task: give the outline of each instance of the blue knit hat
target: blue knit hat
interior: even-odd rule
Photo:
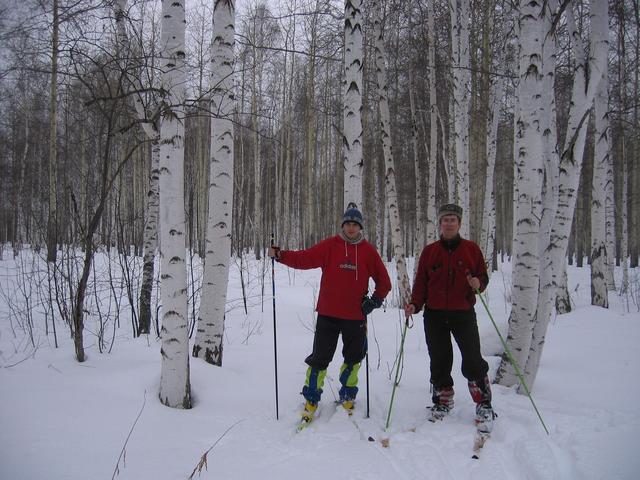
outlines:
[[[363,221],[363,217],[360,211],[356,208],[348,208],[344,213],[341,226],[348,222],[353,222],[358,223],[361,229],[364,229]]]

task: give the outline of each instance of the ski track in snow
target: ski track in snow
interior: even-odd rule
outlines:
[[[366,418],[365,370],[361,369],[358,401],[352,419],[334,401],[339,387],[340,345],[329,369],[319,416],[303,432],[295,432],[302,406],[301,388],[306,367],[303,361],[312,346],[313,294],[318,285],[319,271],[292,272],[278,265],[277,278],[279,393],[279,421],[275,416],[271,298],[265,298],[264,312],[260,312],[259,277],[249,276],[250,314],[236,307],[227,313],[224,366],[220,369],[191,358],[191,379],[194,407],[189,412],[165,408],[157,399],[160,370],[159,342],[152,337],[131,339],[124,320],[111,354],[96,351],[94,318],[88,318],[85,336],[88,358],[83,365],[74,361],[72,344],[62,324],[57,330],[61,347],[55,350],[51,335],[45,336],[42,317],[34,315],[36,350],[31,347],[5,303],[0,297],[0,429],[0,478],[26,480],[80,480],[109,478],[146,393],[146,405],[128,443],[125,460],[119,466],[118,479],[184,479],[225,430],[239,421],[207,456],[207,469],[193,478],[209,479],[400,480],[434,479],[441,480],[565,480],[630,480],[638,478],[640,433],[640,357],[640,314],[624,312],[619,296],[611,292],[609,311],[589,306],[589,270],[570,267],[569,278],[577,308],[573,313],[552,319],[533,395],[551,434],[547,437],[527,398],[506,387],[493,385],[494,407],[498,414],[493,433],[477,459],[472,459],[474,407],[461,374],[459,354],[454,346],[455,408],[442,422],[427,422],[428,390],[428,359],[420,317],[407,335],[403,375],[395,397],[390,429],[384,430],[391,390],[392,369],[400,338],[401,320],[397,309],[376,310],[370,320],[370,418]],[[481,305],[476,308],[484,352],[494,374],[499,362],[500,343]],[[501,272],[493,274],[487,299],[504,336],[508,325]],[[236,264],[232,263],[229,297],[235,305],[241,297]],[[3,291],[9,291],[13,260],[1,261]]]

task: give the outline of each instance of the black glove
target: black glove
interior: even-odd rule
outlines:
[[[373,310],[382,306],[382,302],[379,298],[374,295],[370,297],[365,295],[361,305],[361,309],[364,315],[368,316]]]

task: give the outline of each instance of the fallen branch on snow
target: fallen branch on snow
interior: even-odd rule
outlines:
[[[237,425],[245,419],[241,419],[236,422],[227,429],[216,441],[201,457],[198,463],[187,480],[192,480],[197,471],[199,475],[203,468],[207,471],[207,456],[210,451],[218,444],[227,433]]]

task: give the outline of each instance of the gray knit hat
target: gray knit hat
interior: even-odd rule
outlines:
[[[444,216],[449,215],[456,215],[461,222],[462,220],[463,209],[459,206],[453,203],[445,204],[440,207],[438,213],[438,224]]]

